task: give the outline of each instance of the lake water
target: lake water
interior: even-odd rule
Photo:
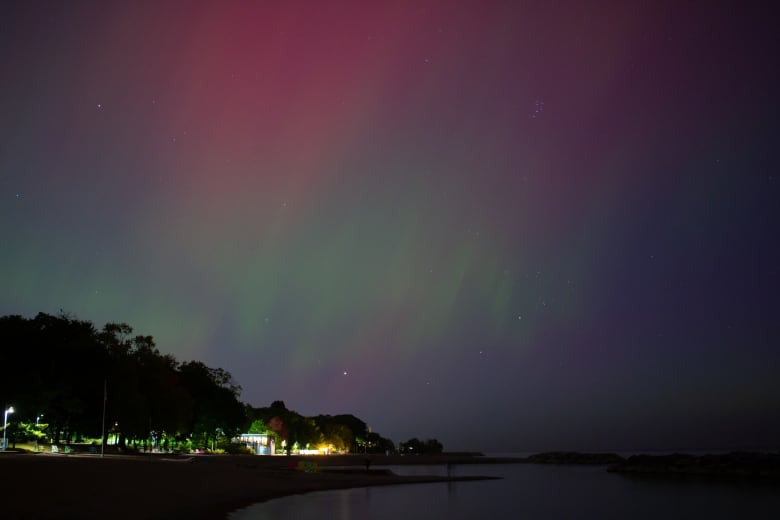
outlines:
[[[254,505],[229,515],[232,520],[284,519],[289,520],[335,519],[343,520],[374,519],[428,520],[433,518],[452,519],[516,518],[622,518],[643,519],[670,518],[759,519],[780,518],[780,482],[715,481],[703,479],[631,477],[607,473],[604,467],[514,464],[510,465],[459,465],[451,467],[453,475],[484,475],[504,477],[500,480],[401,485],[317,492],[278,499]],[[446,475],[446,466],[385,466],[399,475]]]

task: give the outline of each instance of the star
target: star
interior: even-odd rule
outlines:
[[[344,376],[347,376],[348,374],[347,370],[346,372],[345,370],[343,373]]]
[[[543,112],[544,108],[544,101],[538,100],[537,99],[534,103],[534,109],[531,115],[532,118],[536,118]]]
[[[97,106],[98,109],[102,109],[102,104],[100,103],[98,103]]]

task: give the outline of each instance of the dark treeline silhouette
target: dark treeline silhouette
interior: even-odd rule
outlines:
[[[111,436],[121,450],[130,443],[165,447],[183,443],[194,447],[214,445],[219,438],[229,439],[246,424],[245,406],[239,401],[240,388],[226,371],[209,367],[198,361],[178,362],[173,356],[159,353],[151,336],[134,335],[131,326],[111,322],[98,331],[91,322],[75,319],[64,314],[57,316],[40,313],[30,320],[20,316],[5,316],[0,319],[3,375],[0,379],[0,404],[14,404],[14,423],[36,423],[42,417],[50,441],[57,443],[100,438],[103,425],[103,402],[106,398],[106,438]]]
[[[413,455],[414,454],[440,454],[443,450],[443,445],[436,439],[429,439],[422,441],[416,438],[413,438],[405,442],[402,442],[399,447],[401,453]]]
[[[0,317],[0,350],[2,373],[0,377],[0,405],[14,405],[15,411],[7,433],[12,441],[23,438],[45,439],[53,444],[89,441],[99,443],[103,429],[103,408],[105,399],[105,430],[102,440],[122,451],[143,448],[187,450],[221,448],[231,451],[240,449],[229,442],[241,432],[274,434],[278,450],[318,449],[324,446],[330,451],[346,453],[382,453],[395,451],[393,442],[370,430],[365,422],[350,414],[306,417],[287,409],[283,401],[275,401],[268,407],[254,408],[239,401],[241,388],[226,370],[208,367],[200,361],[179,362],[172,355],[159,353],[152,336],[136,335],[128,324],[109,323],[99,330],[90,322],[76,319],[64,313],[57,316],[41,313],[31,319],[16,315]],[[412,443],[416,453],[436,451]]]
[[[351,414],[332,415],[322,415],[307,417],[286,408],[284,401],[275,401],[268,407],[252,408],[247,411],[252,423],[250,433],[272,433],[276,438],[277,447],[285,446],[288,452],[298,449],[316,449],[324,445],[337,452],[367,453],[383,453],[395,451],[393,442],[370,430],[365,422]]]

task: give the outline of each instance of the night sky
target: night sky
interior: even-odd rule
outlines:
[[[126,322],[139,334],[153,335],[161,352],[228,370],[243,388],[242,400],[260,407],[278,399],[305,415],[352,413],[392,440],[437,437],[449,449],[520,451],[551,449],[777,449],[780,436],[780,144],[778,12],[769,2],[578,2],[464,1],[50,2],[30,1],[0,3],[0,314],[66,313],[95,323]]]

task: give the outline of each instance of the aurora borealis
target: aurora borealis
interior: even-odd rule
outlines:
[[[778,283],[780,212],[777,9],[718,2],[692,3],[391,1],[371,2],[3,2],[0,16],[0,314],[66,313],[97,324],[118,320],[154,337],[162,352],[224,368],[243,386],[242,400],[261,407],[278,398],[302,414],[353,413],[396,442],[414,436],[439,438],[448,449],[508,450],[579,449],[777,448],[780,426]]]

